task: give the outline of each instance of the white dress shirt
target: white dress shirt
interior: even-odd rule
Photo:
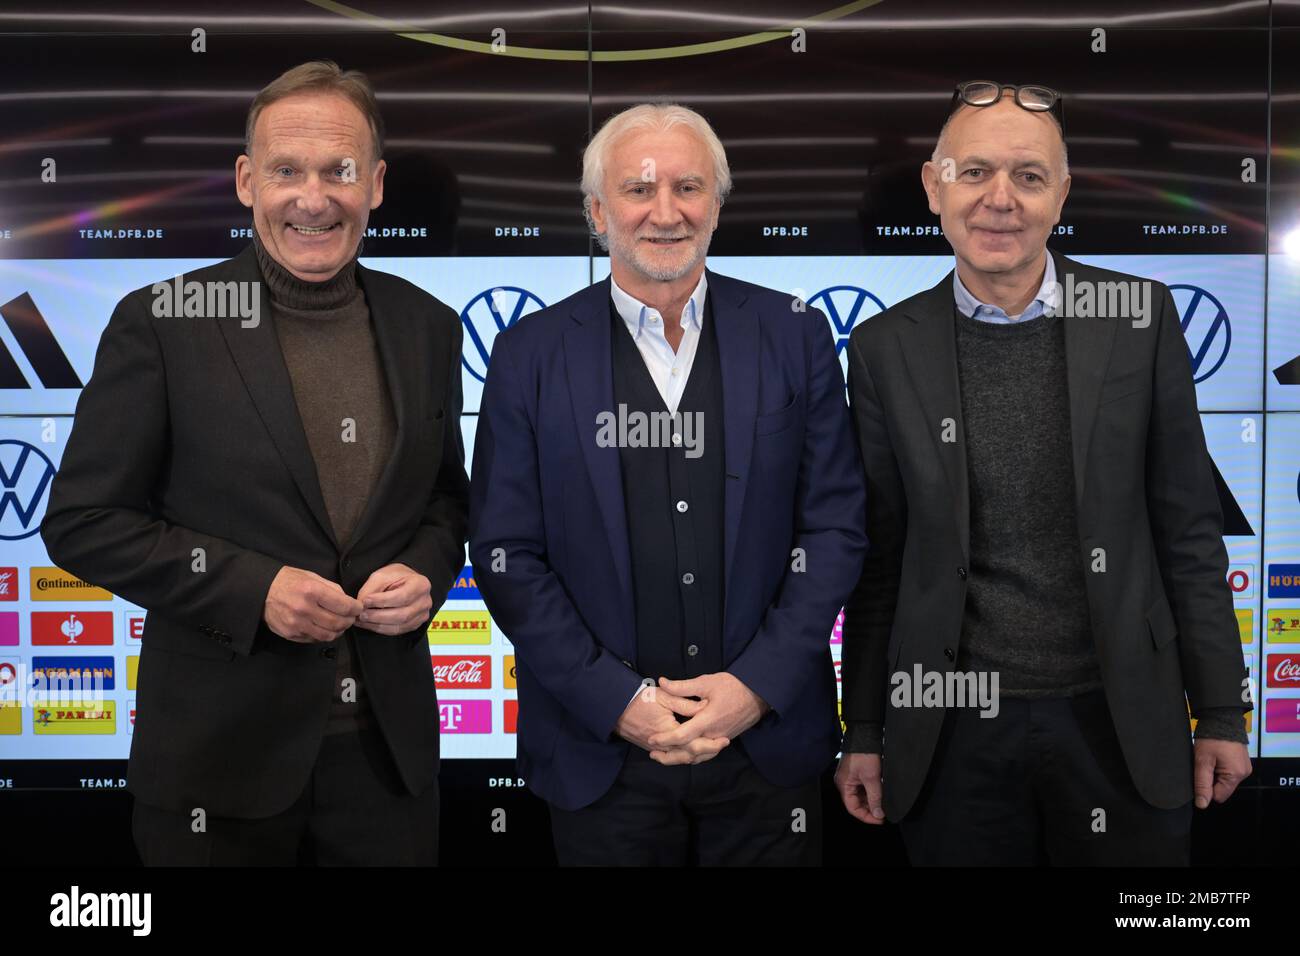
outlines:
[[[628,328],[668,411],[675,414],[692,367],[702,327],[705,297],[707,290],[706,275],[702,273],[699,281],[684,307],[679,321],[684,334],[675,353],[665,336],[664,318],[659,312],[624,291],[611,276],[611,295],[617,312]]]

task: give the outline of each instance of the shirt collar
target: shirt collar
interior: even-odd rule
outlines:
[[[632,296],[620,287],[611,275],[611,294],[616,310],[632,334],[634,339],[638,337],[645,326],[649,316],[655,315],[663,319],[659,312]],[[707,269],[701,276],[682,312],[680,323],[683,330],[691,326],[698,331],[702,329],[703,309],[707,285]]]
[[[963,284],[956,268],[954,268],[954,294],[957,307],[963,315],[988,319],[999,319],[1005,322],[1013,321],[999,306],[980,302]],[[1045,313],[1049,307],[1056,304],[1056,271],[1052,254],[1048,250],[1043,281],[1034,299],[1016,321],[1024,321],[1035,318]]]

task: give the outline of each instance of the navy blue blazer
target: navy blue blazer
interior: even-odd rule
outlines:
[[[481,405],[472,472],[469,552],[482,598],[517,652],[519,770],[535,794],[566,810],[589,805],[609,790],[631,745],[615,735],[615,725],[644,677],[631,664],[636,652],[632,582],[619,448],[597,446],[597,414],[614,410],[609,279],[520,321],[496,337]],[[725,560],[724,667],[772,706],[772,711],[730,745],[743,747],[761,774],[777,786],[797,786],[821,773],[838,751],[840,736],[829,636],[839,609],[855,586],[866,549],[864,480],[847,407],[843,377],[826,317],[784,294],[708,271],[708,288],[719,351],[725,409]]]

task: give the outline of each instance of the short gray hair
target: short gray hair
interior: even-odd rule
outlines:
[[[614,143],[626,134],[644,130],[666,131],[677,125],[686,126],[702,140],[713,160],[719,202],[724,202],[732,187],[732,179],[724,147],[709,123],[700,113],[674,102],[638,104],[610,117],[590,141],[584,152],[581,184],[584,215],[592,235],[603,248],[608,248],[607,237],[597,232],[591,213],[592,197],[603,199],[603,187],[607,156]]]
[[[372,137],[374,160],[381,159],[384,146],[384,126],[373,89],[364,73],[356,70],[342,71],[334,61],[310,61],[291,68],[261,90],[250,105],[246,123],[245,152],[250,156],[255,124],[263,109],[275,102],[294,95],[307,94],[338,94],[352,102],[367,119]]]

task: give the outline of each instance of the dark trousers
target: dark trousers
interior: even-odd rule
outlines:
[[[561,866],[817,866],[821,860],[822,828],[819,779],[795,788],[776,787],[759,774],[738,742],[733,742],[714,758],[699,765],[665,766],[652,760],[648,752],[632,745],[613,787],[592,805],[573,811],[550,807],[555,850]]]
[[[947,865],[1188,866],[1192,801],[1174,810],[1151,807],[1138,793],[1127,770],[1102,690],[1073,697],[1031,700],[1002,698],[996,718],[981,718],[977,708],[953,708],[948,713],[925,784],[916,804],[900,825],[912,865]],[[887,787],[888,754],[884,764]]]
[[[264,819],[241,819],[206,816],[204,831],[195,833],[194,815],[165,810],[136,801],[133,814],[133,835],[144,865],[190,866],[397,865],[437,865],[439,797],[437,782],[417,797],[406,792],[386,744],[377,729],[326,736],[304,792],[286,811]]]

